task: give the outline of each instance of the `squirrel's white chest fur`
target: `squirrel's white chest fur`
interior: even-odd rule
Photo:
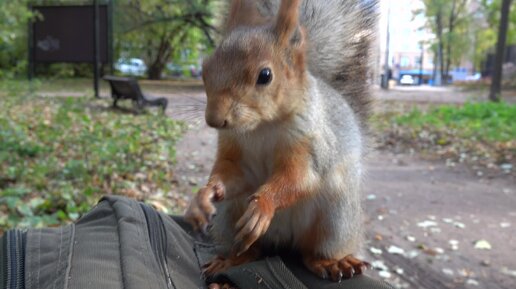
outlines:
[[[263,185],[272,173],[274,162],[274,155],[278,141],[279,133],[278,129],[273,128],[262,134],[258,134],[248,135],[240,137],[238,141],[242,151],[241,169],[243,170],[246,181],[256,190],[259,186]]]

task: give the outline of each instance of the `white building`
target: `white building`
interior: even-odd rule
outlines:
[[[381,73],[383,73],[385,65],[387,37],[387,27],[389,22],[389,53],[388,64],[392,74],[392,79],[398,80],[405,74],[414,75],[416,84],[419,82],[420,68],[426,83],[432,76],[434,65],[434,57],[428,48],[428,42],[435,36],[424,27],[426,20],[424,15],[416,15],[415,11],[422,9],[424,4],[419,0],[381,0],[380,5],[381,13],[379,29],[379,36],[380,48],[378,64]],[[421,57],[424,59],[421,67]]]
[[[423,0],[380,0],[381,15],[379,29],[379,50],[378,67],[381,75],[384,71],[387,36],[387,23],[389,23],[389,36],[390,34],[388,64],[391,71],[391,78],[399,81],[403,75],[410,75],[414,77],[415,83],[419,83],[419,77],[420,71],[422,71],[424,83],[430,83],[434,72],[434,61],[436,61],[434,53],[430,51],[429,44],[435,37],[433,33],[426,27],[425,29],[426,19],[423,13],[416,14],[415,12],[424,8]],[[474,73],[474,68],[470,56],[473,51],[463,51],[464,56],[459,66],[450,68],[451,81],[459,81],[464,80],[470,75]],[[470,0],[467,5],[468,13],[473,14],[477,13],[480,6],[477,0]],[[474,50],[474,44],[469,48]],[[424,60],[421,66],[421,56]]]

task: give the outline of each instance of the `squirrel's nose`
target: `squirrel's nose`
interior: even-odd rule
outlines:
[[[223,128],[227,127],[228,123],[228,121],[227,120],[223,118],[211,117],[206,117],[206,123],[211,127],[220,129]]]

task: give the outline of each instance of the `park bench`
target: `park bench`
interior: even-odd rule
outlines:
[[[103,77],[103,79],[110,83],[111,91],[111,95],[113,99],[113,107],[117,107],[117,102],[122,99],[131,99],[138,109],[141,109],[145,106],[161,106],[164,112],[166,109],[168,104],[168,100],[162,97],[158,98],[154,98],[147,96],[143,94],[138,83],[136,79],[132,78],[125,77],[121,77],[108,75]]]

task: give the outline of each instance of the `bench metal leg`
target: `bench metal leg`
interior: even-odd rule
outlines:
[[[161,106],[164,113],[168,105],[168,100],[165,98],[157,98],[155,99],[143,99],[143,104],[149,106]]]

